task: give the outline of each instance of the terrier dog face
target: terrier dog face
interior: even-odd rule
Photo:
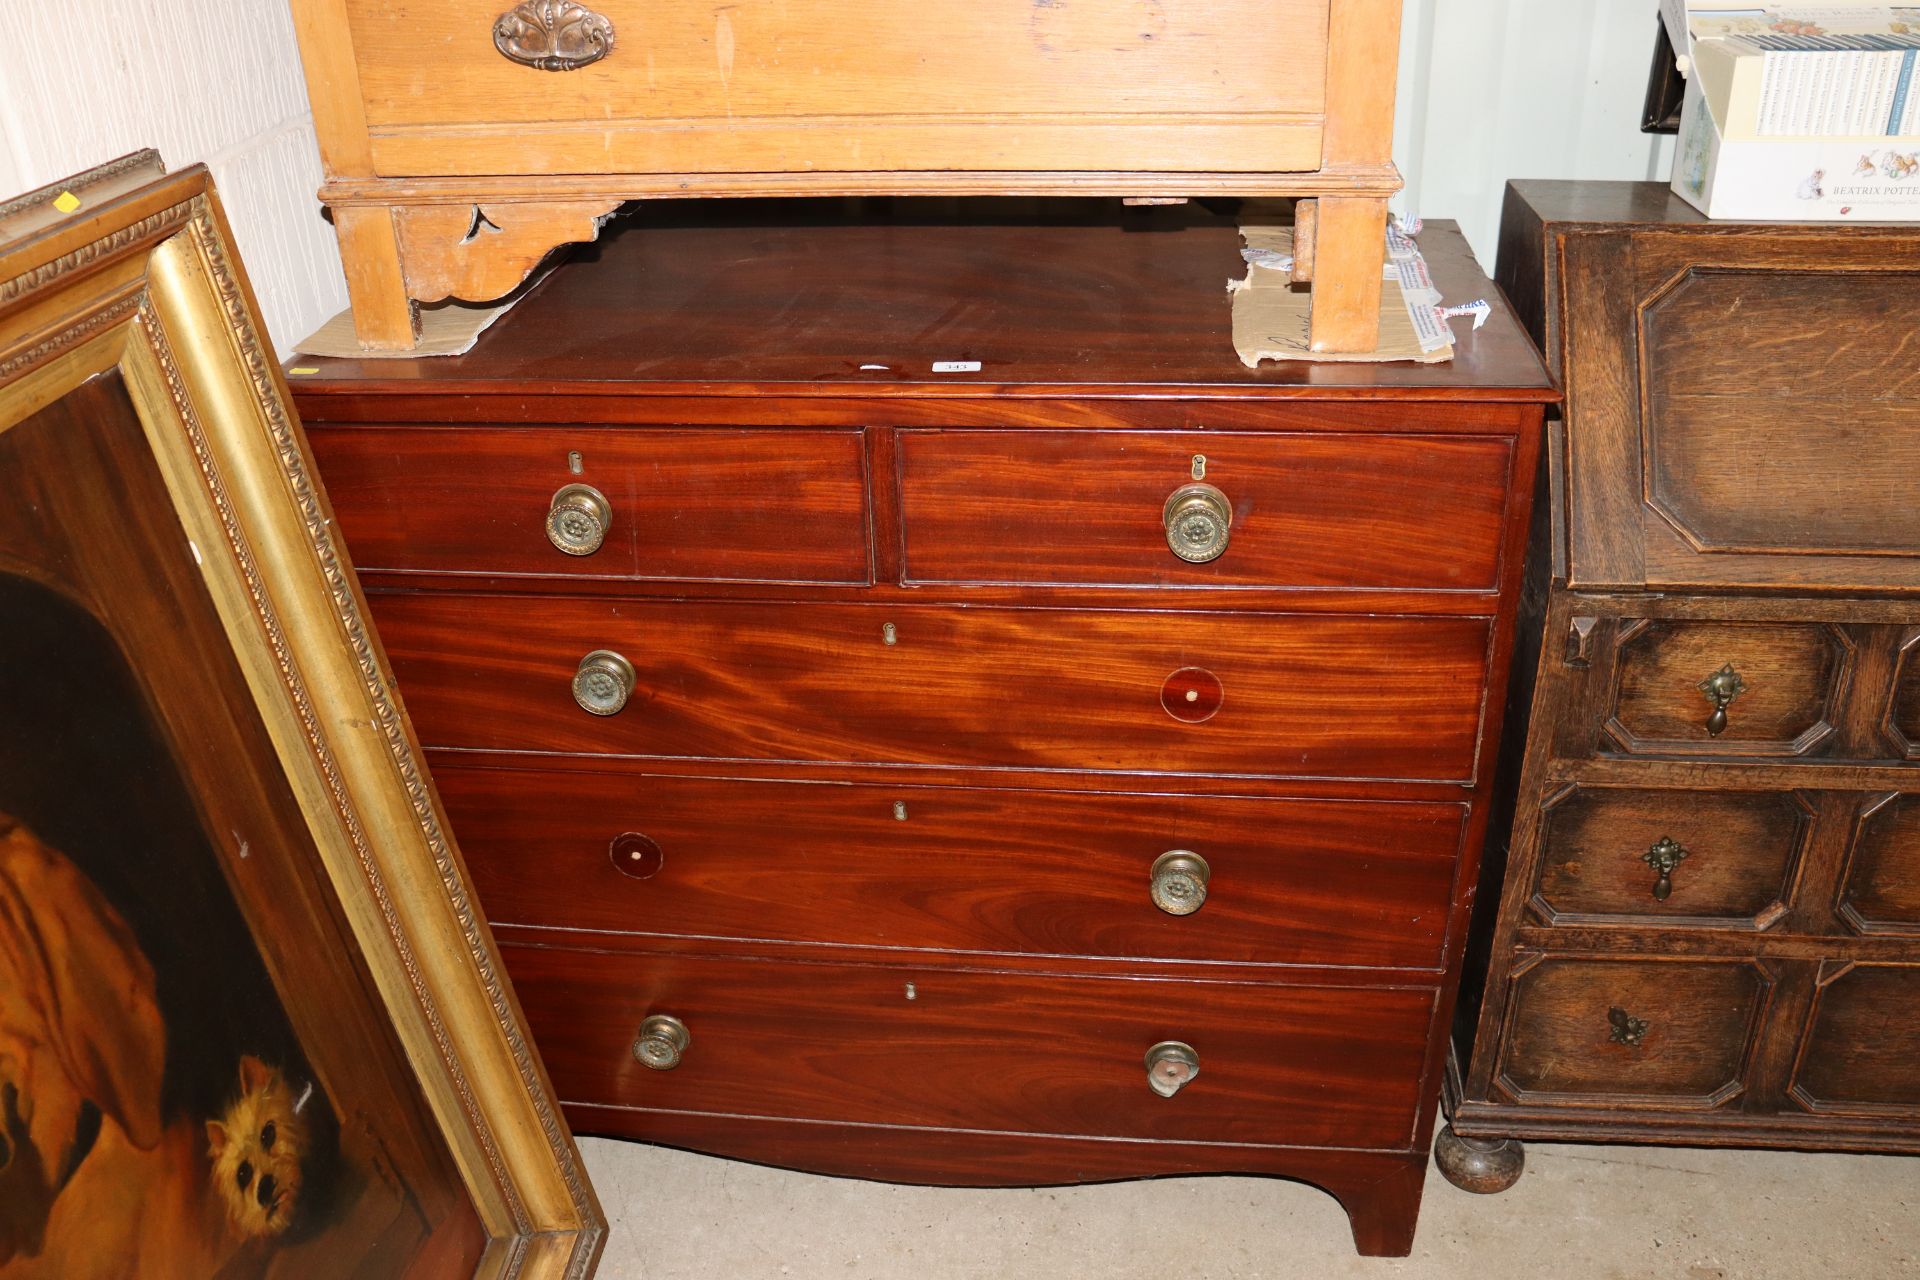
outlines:
[[[280,1072],[249,1055],[241,1058],[239,1094],[220,1119],[207,1121],[213,1187],[225,1203],[231,1222],[245,1239],[279,1236],[289,1228],[299,1209],[304,1163],[309,1148],[307,1122],[301,1113],[312,1088],[296,1094]]]

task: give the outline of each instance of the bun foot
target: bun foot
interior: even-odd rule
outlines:
[[[1438,1168],[1450,1183],[1463,1190],[1477,1194],[1493,1194],[1508,1190],[1518,1179],[1524,1170],[1524,1147],[1520,1142],[1510,1139],[1485,1139],[1462,1137],[1447,1126],[1441,1129],[1434,1142],[1433,1153]]]

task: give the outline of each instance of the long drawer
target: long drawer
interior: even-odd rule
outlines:
[[[507,945],[501,950],[561,1100],[680,1111],[1046,1134],[1360,1148],[1405,1148],[1411,1141],[1435,992],[1424,988],[1353,988],[1089,978],[604,953]],[[1184,1045],[1197,1061],[1198,1073],[1170,1097],[1149,1085],[1148,1051],[1167,1042]],[[655,1028],[640,1047],[643,1025],[653,1017],[673,1017],[687,1033],[676,1065],[664,1070],[642,1063],[640,1049],[662,1062],[664,1034]]]
[[[1461,780],[1471,777],[1481,713],[1489,624],[1484,618],[1362,617],[948,607],[544,600],[536,608],[515,599],[437,594],[381,596],[372,603],[381,635],[422,740],[430,746],[642,756]],[[591,714],[576,703],[572,686],[587,655],[610,650],[632,665],[633,687],[622,703],[608,678],[592,696],[616,714]]]
[[[899,441],[906,577],[911,581],[1137,585],[1404,588],[1491,591],[1497,584],[1512,445],[1507,438],[1317,433],[905,431]],[[1169,550],[1164,510],[1172,493],[1199,478],[1216,488],[1232,511],[1225,550],[1205,563],[1189,563]]]
[[[461,767],[442,759],[433,770],[481,899],[492,923],[658,935],[1098,957],[1439,968],[1465,808],[1459,804],[1346,802],[848,785]]]

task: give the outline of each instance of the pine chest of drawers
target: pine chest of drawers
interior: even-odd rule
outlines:
[[[1710,223],[1654,184],[1517,182],[1508,193],[1499,272],[1566,382],[1566,423],[1552,425],[1553,501],[1528,592],[1510,750],[1501,788],[1512,822],[1495,819],[1484,910],[1506,869],[1485,975],[1470,973],[1441,1169],[1474,1189],[1497,1190],[1519,1174],[1518,1137],[1920,1152],[1920,554],[1915,482],[1920,456],[1912,302],[1920,227]]]
[[[839,222],[840,207],[735,205],[701,227],[659,211],[557,271],[464,357],[436,362],[327,362],[292,380],[320,473],[541,1051],[577,1128],[814,1170],[940,1184],[1043,1184],[1213,1170],[1277,1174],[1320,1183],[1343,1200],[1363,1252],[1405,1253],[1412,1239],[1478,850],[1543,405],[1554,397],[1537,357],[1503,306],[1446,367],[1240,367],[1229,346],[1226,281],[1239,264],[1233,223],[1196,210],[1117,218],[1083,203],[993,224],[969,209]],[[1460,298],[1491,292],[1449,227],[1424,239],[1442,289]]]
[[[555,246],[594,239],[602,218],[632,199],[752,195],[1116,195],[1151,201],[1224,194],[1311,198],[1312,215],[1299,220],[1313,266],[1312,343],[1320,352],[1375,349],[1387,200],[1401,185],[1391,159],[1401,0],[974,0],[941,6],[878,0],[291,0],[327,182],[321,192],[337,230],[361,342],[372,351],[414,347],[418,303],[504,296]]]

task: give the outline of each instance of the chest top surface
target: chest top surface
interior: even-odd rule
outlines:
[[[1232,349],[1229,279],[1245,275],[1235,215],[1198,206],[1131,211],[1098,201],[994,202],[834,201],[661,202],[623,220],[547,275],[464,356],[410,360],[298,360],[319,370],[295,380],[301,398],[339,394],[497,393],[595,389],[641,396],[784,384],[793,394],[995,396],[1063,394],[1320,397],[1546,401],[1557,397],[1531,342],[1453,224],[1430,223],[1419,242],[1447,302],[1488,298],[1493,314],[1477,333],[1456,321],[1457,358],[1442,365],[1268,363],[1246,370]],[[934,372],[935,363],[974,361],[979,371]]]

